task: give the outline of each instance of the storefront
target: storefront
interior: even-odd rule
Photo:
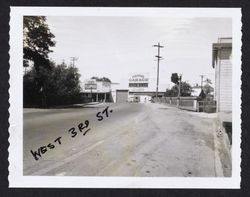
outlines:
[[[81,87],[82,89],[82,90],[81,94],[84,102],[113,102],[112,96],[111,93],[111,82],[109,82],[101,80],[92,79],[88,79],[83,82]]]

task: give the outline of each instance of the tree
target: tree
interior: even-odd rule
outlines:
[[[181,85],[181,92],[180,90],[181,95],[179,96],[191,96],[192,90],[192,88],[190,84],[186,82],[181,82],[180,87]],[[178,95],[178,84],[175,84],[171,89],[167,89],[165,95],[167,97],[177,97]]]
[[[51,33],[47,23],[46,22],[46,17],[44,16],[25,16],[23,20],[23,56],[24,66],[27,67],[29,61],[33,61],[34,63],[35,69],[38,69],[40,65],[41,66],[49,66],[49,63],[48,54],[53,51],[49,48],[55,46],[55,41],[52,39],[56,37]]]
[[[28,72],[27,71],[23,77],[23,103],[24,107],[36,107],[41,106],[42,100],[41,87],[39,87],[36,74],[34,67],[32,67]]]
[[[26,69],[30,64],[28,63],[32,60],[34,69],[32,70],[34,82],[36,84],[36,88],[32,91],[37,91],[36,94],[42,96],[42,105],[46,108],[46,102],[47,84],[49,73],[52,69],[48,54],[53,51],[49,48],[55,46],[55,42],[53,39],[55,36],[51,33],[47,23],[46,22],[46,17],[42,16],[25,16],[23,22],[23,65]],[[26,87],[26,83],[24,83],[24,90]]]
[[[185,82],[181,82],[181,96],[191,96],[192,92],[192,87],[189,83]]]
[[[178,84],[179,82],[179,77],[177,73],[172,73],[171,78],[171,82],[175,83],[173,84]]]
[[[167,97],[177,97],[178,95],[178,85],[174,85],[171,89],[167,89],[165,95]]]
[[[77,68],[71,66],[67,67],[66,64],[59,64],[61,65],[54,66],[50,75],[48,79],[47,95],[48,99],[48,103],[51,105],[55,105],[72,104],[79,100],[79,95],[81,90],[80,83],[80,75]]]
[[[39,89],[40,88],[37,81],[36,77],[36,72],[34,67],[29,71],[27,73],[24,77],[24,84],[26,88],[24,90],[24,106],[33,106],[37,107],[42,106],[42,101],[43,103],[42,96],[43,92],[46,92],[46,102],[47,106],[63,105],[68,104],[72,104],[80,101],[79,94],[81,90],[80,85],[80,75],[77,68],[70,66],[68,68],[66,64],[57,65],[57,67],[53,61],[50,66],[51,68],[49,72],[43,71],[47,76],[47,80],[43,90]]]
[[[51,77],[49,78],[51,86],[56,90],[58,96],[67,96],[74,95],[80,93],[80,74],[78,73],[78,69],[75,67],[70,66],[68,67],[64,64],[62,64],[55,67],[54,68]]]
[[[97,81],[110,82],[112,81],[108,78],[107,77],[103,77],[101,78],[94,76],[92,77],[91,78],[91,79],[95,79]]]

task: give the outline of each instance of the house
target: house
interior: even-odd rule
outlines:
[[[216,111],[218,116],[216,126],[217,135],[223,135],[223,140],[226,146],[229,151],[229,155],[231,155],[230,153],[232,142],[232,38],[219,38],[217,43],[212,44],[212,66],[215,70],[215,87],[214,98],[216,102]]]
[[[201,91],[201,85],[200,87],[197,83],[196,85],[192,87],[192,94],[190,95],[197,97],[200,95]]]
[[[216,101],[217,112],[220,113],[224,114],[228,114],[228,117],[231,117],[232,109],[232,63],[231,59],[232,55],[232,38],[219,38],[217,43],[214,43],[213,46],[212,65],[215,70],[215,92],[214,97]]]

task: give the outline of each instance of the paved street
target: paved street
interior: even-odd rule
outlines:
[[[172,176],[182,177],[193,176],[199,177],[210,176],[217,176],[215,171],[214,136],[212,130],[212,118],[208,118],[198,113],[181,110],[161,104],[142,104],[138,103],[132,104],[127,103],[125,104],[108,104],[95,107],[84,108],[33,110],[24,109],[24,175],[54,175],[61,176],[65,175],[82,176]],[[86,129],[80,133],[77,126],[81,122],[85,124],[85,120],[89,120],[89,126],[90,130],[84,135],[83,134]],[[37,159],[31,154],[30,150],[36,151],[43,146],[47,146],[45,154],[40,153],[41,157],[37,155]],[[98,121],[97,113],[102,111],[108,106],[109,118],[103,113],[103,121]],[[72,138],[73,134],[67,131],[73,126],[78,134]],[[53,141],[59,137],[60,145],[58,141]]]

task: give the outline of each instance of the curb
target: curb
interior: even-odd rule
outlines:
[[[214,119],[212,126],[213,133],[214,139],[214,157],[215,173],[216,177],[224,177],[223,168],[220,158],[218,148],[219,150],[218,144],[219,146],[218,141],[218,139],[216,138],[218,138],[216,134],[216,119]]]

